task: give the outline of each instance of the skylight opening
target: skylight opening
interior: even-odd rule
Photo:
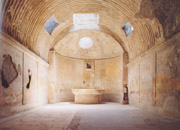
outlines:
[[[83,29],[91,29],[100,30],[99,23],[99,15],[97,14],[90,13],[88,14],[73,14],[73,21],[74,27],[69,31],[72,32],[70,31],[75,31]]]
[[[81,38],[79,42],[79,46],[83,49],[88,49],[92,47],[93,45],[94,44],[92,39],[88,37],[84,37],[82,38]]]
[[[124,31],[127,37],[129,36],[134,29],[132,25],[128,22],[125,22],[122,28]]]
[[[99,23],[99,15],[97,14],[73,14],[73,23],[75,26],[78,25],[98,25]]]
[[[44,27],[47,32],[51,35],[51,34],[53,31],[59,24],[55,16],[53,16],[49,18],[46,23]]]

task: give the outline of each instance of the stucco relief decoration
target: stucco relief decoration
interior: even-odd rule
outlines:
[[[95,65],[94,61],[85,61],[85,70],[89,70],[94,71],[95,67]]]
[[[32,75],[32,73],[30,69],[28,69],[28,72],[29,80],[26,86],[27,90],[28,88],[29,90],[31,81]]]
[[[2,82],[2,86],[5,86],[3,87],[8,88],[11,83],[18,77],[18,71],[17,71],[15,63],[13,63],[12,58],[10,55],[3,55],[4,61],[3,59],[2,69],[1,76]]]

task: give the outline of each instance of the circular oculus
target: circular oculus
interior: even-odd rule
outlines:
[[[83,49],[88,49],[92,47],[93,46],[93,42],[91,38],[87,37],[82,37],[84,38],[81,38],[79,42],[79,46]]]

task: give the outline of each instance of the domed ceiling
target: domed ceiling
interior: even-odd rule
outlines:
[[[116,57],[122,55],[123,51],[123,50],[118,42],[111,37],[111,36],[98,31],[92,30],[81,30],[79,31],[70,33],[63,38],[63,39],[58,42],[57,43],[54,48],[56,52],[63,56],[75,58],[84,59],[100,59],[111,58]],[[85,46],[88,42],[88,40],[90,40],[90,44],[92,41],[92,46],[88,46],[87,48],[83,47],[83,49],[79,44],[79,42],[82,41],[81,45],[82,44],[85,44]],[[85,40],[84,43],[83,43],[82,38],[83,39],[88,39],[87,41]]]
[[[16,0],[1,0],[2,7],[1,12],[3,23],[3,32],[7,33],[18,41],[25,46],[43,58],[47,60],[48,56],[49,50],[59,43],[63,41],[67,41],[64,37],[70,37],[72,32],[70,31],[73,27],[73,14],[84,13],[93,13],[99,15],[99,22],[100,32],[111,36],[114,40],[120,44],[124,52],[127,52],[130,60],[134,58],[143,52],[153,47],[174,35],[180,31],[180,4],[179,0],[82,0]],[[47,32],[44,27],[50,17],[54,16],[58,22],[57,27],[50,33]],[[122,28],[123,24],[128,21],[133,27],[134,31],[127,37]]]

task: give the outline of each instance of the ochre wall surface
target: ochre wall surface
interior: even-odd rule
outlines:
[[[32,108],[39,105],[47,103],[47,88],[48,82],[47,78],[48,74],[48,64],[41,59],[33,53],[27,49],[23,47],[19,43],[9,36],[5,34],[4,34],[0,36],[0,73],[1,71],[0,80],[0,117],[6,116],[18,112]],[[10,55],[12,59],[12,65],[13,63],[18,73],[18,76],[9,84],[8,88],[5,88],[2,84],[2,72],[7,72],[9,77],[12,75],[12,71],[9,71],[8,68],[2,68],[3,63],[5,54],[6,55]],[[27,84],[29,81],[29,74],[32,75],[30,84],[29,89],[26,88]],[[6,63],[5,66],[9,66]],[[30,73],[28,73],[28,70],[30,70]]]
[[[134,104],[136,105],[138,104],[144,107],[148,107],[153,108],[152,105],[156,109],[161,113],[169,117],[174,118],[180,118],[180,64],[180,33],[179,33],[173,37],[159,46],[146,52],[133,61],[132,60],[128,66],[129,72],[128,76],[129,98],[130,104]]]
[[[55,96],[56,102],[65,101],[72,101],[74,100],[74,96],[72,93],[71,88],[94,88],[105,89],[105,92],[102,98],[103,101],[121,102],[122,100],[123,72],[123,56],[120,56],[116,58],[101,60],[87,60],[75,59],[64,57],[60,55],[57,53],[55,53],[55,67],[54,65],[55,72],[54,70],[55,76],[55,85],[54,83]],[[94,62],[94,69],[92,70],[87,70],[85,65],[86,61],[89,62]],[[52,67],[50,63],[50,68]]]
[[[72,100],[73,96],[69,89],[72,87],[81,87],[91,85],[96,87],[103,86],[106,90],[104,100],[109,101],[120,101],[122,92],[115,87],[128,83],[129,91],[129,100],[130,104],[140,104],[143,106],[157,108],[160,112],[169,117],[178,118],[180,107],[180,58],[179,40],[180,38],[180,4],[179,0],[83,0],[1,0],[0,3],[0,31],[8,34],[7,38],[1,36],[0,47],[0,69],[2,73],[3,54],[9,54],[12,58],[12,70],[14,65],[17,69],[13,75],[19,74],[7,89],[2,86],[2,74],[0,80],[0,103],[1,113],[7,114],[4,110],[10,110],[5,108],[19,106],[31,107],[38,102],[46,102],[47,94],[47,83],[49,80],[48,92],[49,102],[53,103],[60,101]],[[56,45],[60,45],[59,54],[66,56],[74,56],[71,58],[79,58],[83,59],[86,52],[82,51],[76,50],[78,45],[74,44],[73,40],[78,42],[81,37],[90,34],[90,31],[82,30],[75,35],[75,32],[71,32],[73,25],[73,13],[94,13],[99,15],[99,32],[91,31],[91,34],[96,36],[90,36],[92,39],[96,37],[96,42],[101,36],[105,35],[110,41],[106,40],[103,41],[102,47],[98,47],[100,51],[93,50],[88,56],[95,56],[86,59],[97,57],[97,54],[91,55],[95,53],[104,52],[106,58],[111,58],[118,55],[112,55],[114,48],[117,49],[114,53],[120,52],[118,48],[111,43],[115,40],[122,47],[123,51],[127,56],[120,57],[120,59],[100,60],[95,61],[95,70],[87,73],[82,69],[85,61],[65,58],[59,56],[55,57],[55,53],[49,54],[49,50],[52,50]],[[56,17],[59,24],[54,30],[51,35],[43,28],[48,19],[53,16]],[[134,31],[127,38],[122,27],[127,20],[134,27]],[[31,69],[32,77],[31,88],[25,89],[29,79],[28,70]],[[49,75],[48,74],[47,64],[38,57],[37,55],[50,62]],[[128,77],[127,74],[127,63],[130,61],[128,68]],[[122,57],[125,59],[123,63],[120,62]],[[100,54],[99,59],[104,58]],[[25,47],[20,46],[19,43],[25,46]],[[36,55],[32,53],[29,50],[33,51]],[[112,47],[112,51],[108,50]],[[105,38],[99,40],[100,42]],[[17,40],[13,40],[12,37]],[[111,36],[112,40],[109,39]]]

